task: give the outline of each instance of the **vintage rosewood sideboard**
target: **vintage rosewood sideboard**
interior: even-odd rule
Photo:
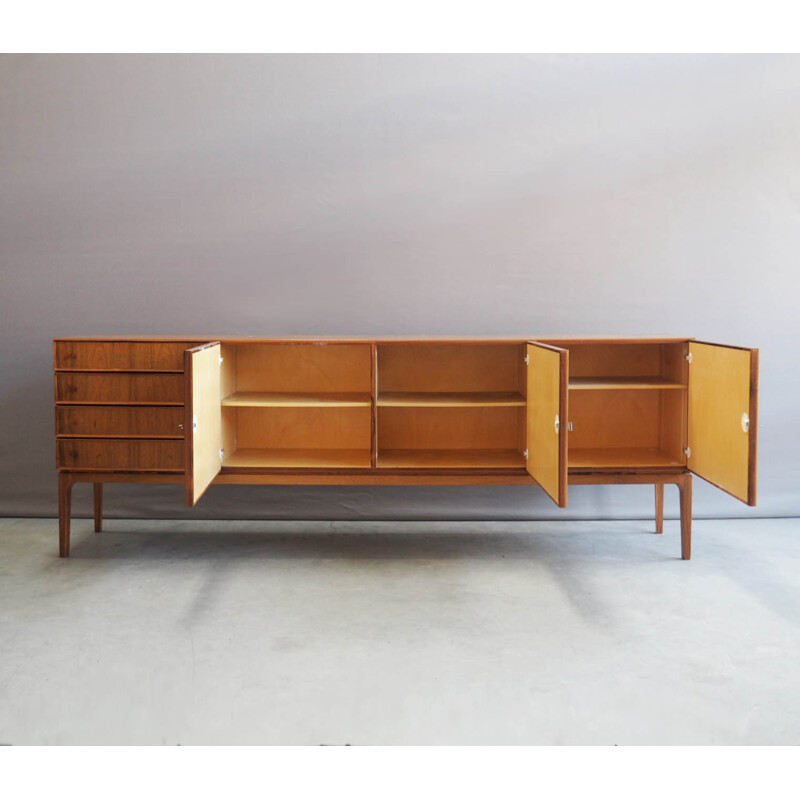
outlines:
[[[756,462],[758,351],[683,338],[285,339],[123,337],[119,338],[62,338],[54,340],[56,463],[59,473],[59,553],[69,556],[71,489],[76,482],[94,483],[94,530],[102,529],[103,483],[184,483],[187,505],[195,505],[210,484],[460,485],[465,484],[514,484],[540,486],[561,508],[567,505],[568,484],[654,484],[657,533],[663,530],[664,484],[676,484],[680,492],[681,558],[691,556],[692,475],[697,475],[751,506],[756,504]]]

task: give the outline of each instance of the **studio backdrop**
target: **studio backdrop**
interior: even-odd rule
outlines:
[[[304,335],[550,336],[587,334],[685,336],[761,348],[758,508],[751,509],[696,480],[696,516],[799,515],[800,384],[797,352],[800,327],[800,58],[793,56],[262,56],[4,55],[0,68],[0,515],[55,515],[52,338],[77,335],[279,336]],[[652,487],[575,487],[567,511],[558,511],[541,491],[527,487],[212,487],[196,509],[183,510],[180,486],[108,486],[107,516],[149,516],[377,519],[507,519],[653,516]],[[75,489],[75,513],[89,513],[89,489]],[[678,500],[669,493],[666,514],[675,516]]]

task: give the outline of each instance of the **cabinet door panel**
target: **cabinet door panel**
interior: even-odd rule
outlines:
[[[547,345],[528,343],[527,348],[528,363],[527,376],[527,470],[557,504],[562,507],[567,506],[567,473],[568,351]]]
[[[756,505],[757,388],[758,376],[758,350],[754,350],[692,341],[689,345],[691,360],[689,371],[688,414],[689,470],[749,505]]]
[[[218,342],[187,350],[184,357],[184,369],[186,380],[185,422],[186,434],[186,505],[195,505],[221,469],[222,427],[220,349]]]

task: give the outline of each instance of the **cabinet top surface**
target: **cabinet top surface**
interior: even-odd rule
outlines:
[[[691,341],[694,337],[661,337],[595,336],[531,335],[503,336],[401,336],[355,337],[339,336],[315,336],[307,335],[262,337],[235,335],[231,336],[181,336],[127,335],[125,336],[71,336],[54,338],[54,342],[87,341],[101,342],[106,341],[135,342],[180,342],[201,343],[215,341],[229,344],[268,343],[300,343],[375,344],[392,343],[476,344],[484,343],[495,344],[521,344],[527,342],[559,343],[574,344],[586,342],[593,343],[666,343]]]

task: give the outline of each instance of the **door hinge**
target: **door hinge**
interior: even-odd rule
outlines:
[[[220,449],[219,454],[220,458],[220,462],[224,460],[224,449]]]
[[[530,356],[526,354],[524,357],[524,363],[527,365],[529,365],[530,361]]]
[[[690,352],[685,355],[685,360],[690,364],[692,363],[693,357],[691,352]]]
[[[749,432],[749,428],[750,422],[749,416],[746,412],[742,414],[741,421],[742,430],[746,433]]]
[[[560,423],[559,416],[557,413],[555,416],[555,421],[554,425],[555,429],[555,433],[558,434],[560,431]]]
[[[192,428],[194,434],[197,430],[198,426],[197,416],[193,416],[192,423]]]
[[[691,456],[691,448],[687,447],[688,448],[683,448],[683,452],[689,459]]]
[[[225,357],[221,356],[219,358],[219,362],[221,365],[224,361],[224,358]]]
[[[568,432],[572,432],[573,430],[573,422],[568,420],[567,427]]]
[[[525,449],[522,454],[525,459],[527,460],[529,456],[529,452],[528,449]]]

